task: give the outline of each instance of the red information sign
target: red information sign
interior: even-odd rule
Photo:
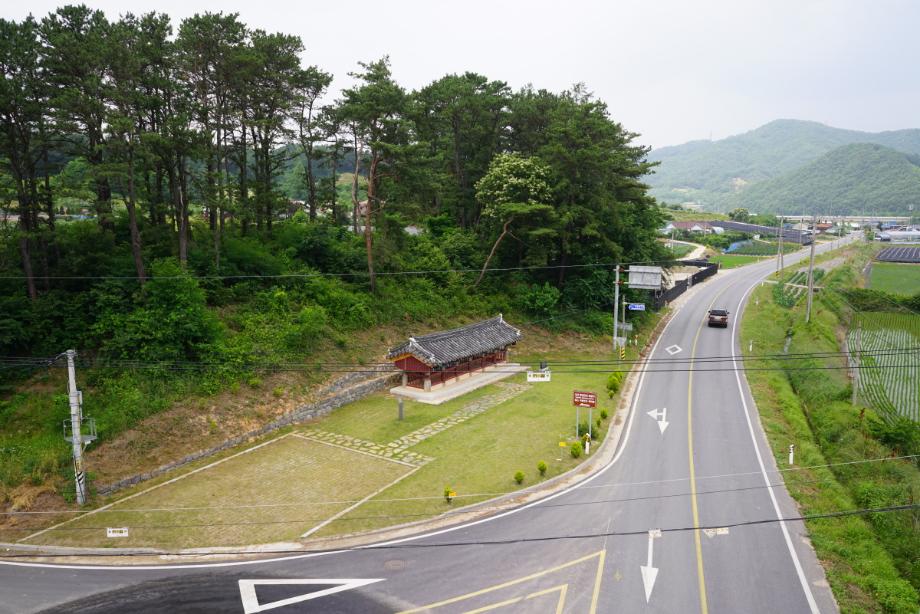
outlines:
[[[582,391],[573,391],[573,406],[592,408],[596,407],[597,401],[597,397],[595,393]]]

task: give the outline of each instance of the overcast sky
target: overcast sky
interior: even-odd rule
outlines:
[[[609,105],[612,116],[629,130],[641,133],[641,143],[657,147],[698,139],[719,138],[746,131],[777,118],[809,119],[845,128],[873,131],[920,127],[920,2],[905,0],[729,0],[555,0],[425,0],[247,1],[161,0],[90,0],[86,4],[104,10],[112,19],[127,11],[141,13],[155,10],[171,14],[174,24],[198,11],[238,12],[249,27],[301,35],[306,48],[304,60],[336,75],[335,89],[350,84],[347,75],[358,63],[389,54],[396,79],[407,88],[418,88],[447,73],[474,71],[517,87],[527,84],[558,91],[580,81]],[[0,7],[2,17],[19,20],[31,12],[39,19],[62,3],[51,0],[4,1]]]

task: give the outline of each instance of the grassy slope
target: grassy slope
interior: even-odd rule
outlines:
[[[800,469],[783,475],[788,489],[806,515],[849,509],[884,506],[920,493],[917,468],[908,463],[897,461],[823,467],[819,465],[888,457],[892,452],[867,434],[866,417],[848,403],[848,384],[844,370],[797,370],[787,371],[751,371],[747,374],[763,425],[779,465],[784,466],[788,444],[795,442]],[[918,594],[905,577],[917,582],[916,532],[911,530],[909,513],[902,513],[808,521],[810,536],[843,612],[917,612]],[[811,326],[803,325],[802,304],[790,311],[774,303],[770,286],[755,290],[742,321],[742,337],[753,340],[760,354],[781,354],[787,331],[794,333],[790,352],[838,351],[836,313],[819,300]]]

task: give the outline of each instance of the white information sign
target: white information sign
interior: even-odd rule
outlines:
[[[551,371],[547,369],[548,370],[534,371],[527,371],[527,382],[547,382],[551,381]]]
[[[129,537],[129,530],[126,526],[121,528],[107,528],[106,530],[108,538],[112,538]]]
[[[632,289],[642,289],[657,290],[661,289],[663,271],[661,267],[653,266],[640,266],[632,265],[628,271],[628,287]]]

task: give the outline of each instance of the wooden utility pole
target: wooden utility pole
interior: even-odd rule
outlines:
[[[808,293],[807,298],[806,323],[810,322],[810,318],[813,300],[814,282],[813,274],[815,254],[815,229],[816,227],[815,216],[812,216],[812,229],[810,255],[810,260],[807,281]]]

